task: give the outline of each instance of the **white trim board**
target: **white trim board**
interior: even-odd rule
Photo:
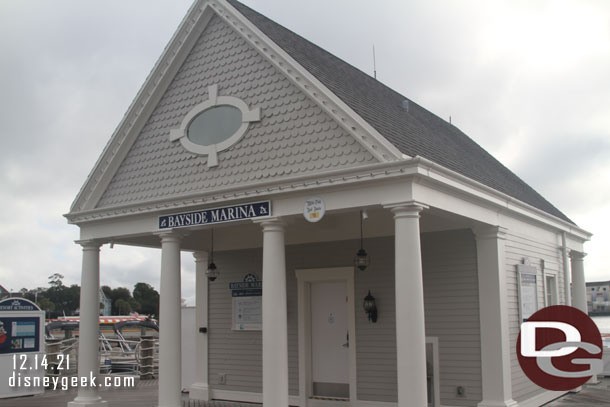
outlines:
[[[546,391],[528,399],[522,401],[518,401],[518,407],[539,407],[564,395],[569,392],[553,391]]]
[[[209,0],[210,4],[227,23],[233,26],[252,46],[300,89],[314,101],[342,127],[376,158],[381,162],[403,160],[404,154],[384,137],[371,125],[359,115],[307,70],[303,67],[248,19],[240,13],[225,0]]]
[[[228,390],[216,389],[210,389],[210,400],[224,400],[237,402],[256,403],[262,404],[262,393],[248,392]],[[299,400],[298,396],[291,395],[289,398],[289,402],[291,406],[299,406]]]
[[[223,400],[239,402],[262,403],[262,394],[260,393],[227,390],[215,389],[211,389],[211,395],[210,399],[215,400]],[[397,403],[393,402],[388,402],[366,401],[357,400],[353,403],[351,402],[348,404],[352,407],[397,407]],[[299,396],[290,395],[289,400],[290,406],[296,406],[303,407]],[[447,406],[440,406],[443,407],[449,407]]]

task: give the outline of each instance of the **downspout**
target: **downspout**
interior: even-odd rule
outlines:
[[[562,232],[562,242],[563,260],[564,278],[565,300],[565,305],[571,306],[572,302],[571,297],[571,284],[570,286],[571,281],[570,274],[569,257],[567,245],[567,237],[566,232]]]

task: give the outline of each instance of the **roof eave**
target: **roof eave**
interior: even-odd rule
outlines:
[[[145,202],[105,208],[99,208],[66,214],[67,221],[78,225],[90,222],[129,216],[136,216],[149,213],[156,213],[176,209],[194,208],[213,203],[278,194],[301,190],[322,188],[330,186],[375,180],[398,176],[414,176],[423,177],[433,182],[476,198],[512,216],[518,216],[568,234],[573,237],[584,242],[590,240],[592,234],[574,224],[564,220],[476,181],[420,156],[393,162],[378,163],[357,167],[299,176],[247,185],[232,186],[224,189],[206,193],[199,192],[169,199],[152,200]]]

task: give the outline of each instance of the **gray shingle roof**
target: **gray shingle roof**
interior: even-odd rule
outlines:
[[[375,79],[291,31],[235,0],[228,0],[229,3],[328,88],[402,152],[410,156],[421,156],[564,220],[574,223],[565,215],[460,130],[417,104],[409,100],[408,113],[403,110],[402,103],[406,98]]]

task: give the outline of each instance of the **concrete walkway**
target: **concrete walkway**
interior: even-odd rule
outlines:
[[[581,391],[577,393],[570,393],[563,397],[545,405],[545,407],[589,407],[610,406],[610,377],[603,378],[600,378],[600,383],[596,385],[585,385]]]
[[[100,390],[101,397],[108,402],[108,407],[152,407],[157,405],[158,389],[158,380],[145,380],[143,381],[137,381],[135,387],[131,388],[118,388]],[[49,390],[42,394],[34,396],[19,397],[6,399],[0,399],[0,407],[66,407],[67,403],[76,397],[76,389],[67,391],[55,390],[57,391]],[[208,403],[191,400],[188,399],[188,394],[183,394],[183,407],[257,407],[261,404],[240,403],[217,401],[213,401]]]
[[[158,381],[154,380],[138,381],[134,388],[113,389],[100,391],[102,398],[108,401],[108,407],[152,407],[156,405]],[[545,405],[545,407],[591,407],[610,406],[610,377],[601,379],[601,383],[597,385],[586,385],[581,392],[568,394],[563,397]],[[76,390],[67,391],[48,391],[41,395],[8,399],[0,399],[0,407],[65,407],[68,401],[73,400],[76,395]],[[222,401],[214,401],[207,403],[188,400],[188,394],[183,394],[183,407],[251,407],[260,406],[260,404],[226,402]]]

